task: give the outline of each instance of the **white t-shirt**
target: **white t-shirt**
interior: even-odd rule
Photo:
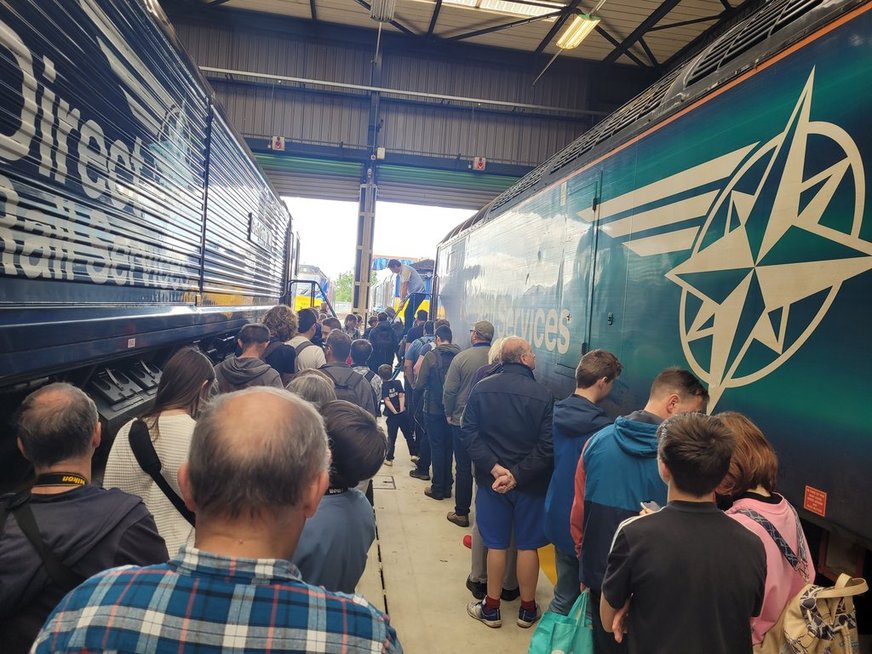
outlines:
[[[303,369],[318,368],[326,364],[326,360],[323,349],[314,344],[303,349],[297,354],[295,366],[297,373]],[[286,343],[295,348],[302,343],[309,340],[304,336],[299,334]]]
[[[417,293],[424,291],[424,283],[419,273],[413,268],[405,264],[401,264],[401,268],[398,274],[399,274],[401,284],[408,282],[408,294]]]
[[[193,533],[193,527],[178,511],[154,481],[138,464],[129,443],[128,434],[133,421],[129,421],[118,431],[109,454],[103,481],[103,488],[117,488],[142,498],[145,505],[153,515],[159,534],[164,538],[170,557],[174,556],[181,545],[186,544]],[[152,431],[152,441],[162,465],[161,473],[175,492],[181,497],[177,475],[179,467],[187,461],[192,434],[196,423],[190,416],[184,414],[160,415],[156,431]]]

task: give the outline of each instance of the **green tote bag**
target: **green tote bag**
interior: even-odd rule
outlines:
[[[549,611],[544,613],[534,633],[527,654],[593,654],[593,643],[591,619],[588,613],[589,591],[584,591],[580,595],[567,616]]]

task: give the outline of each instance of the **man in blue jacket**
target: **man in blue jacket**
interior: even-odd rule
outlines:
[[[644,409],[616,419],[615,423],[594,434],[584,447],[575,476],[575,496],[571,513],[571,528],[579,554],[579,579],[582,586],[590,589],[592,606],[599,607],[603,578],[613,537],[622,521],[639,513],[642,501],[654,501],[665,507],[667,496],[667,487],[660,477],[657,462],[657,426],[675,414],[704,411],[708,401],[708,393],[699,380],[689,371],[677,368],[663,370],[655,379]],[[599,654],[610,652],[626,652],[626,645],[615,641],[612,635],[604,630],[598,612],[593,610],[594,649]]]
[[[552,431],[555,467],[545,499],[545,535],[555,546],[557,578],[550,610],[564,615],[568,614],[579,594],[578,560],[570,527],[570,514],[574,496],[574,477],[583,446],[591,435],[613,421],[598,404],[610,395],[615,379],[621,374],[622,366],[615,355],[602,349],[596,349],[584,355],[576,368],[576,388],[573,394],[555,404]]]
[[[517,571],[521,601],[517,622],[522,628],[529,628],[539,619],[540,613],[534,601],[539,569],[538,548],[547,543],[544,532],[544,498],[553,465],[553,450],[551,436],[553,395],[533,377],[536,358],[528,342],[518,337],[508,337],[502,346],[502,371],[478,382],[470,393],[462,421],[463,436],[475,467],[475,478],[478,488],[476,496],[476,519],[482,539],[487,548],[487,594],[484,600],[471,603],[467,608],[468,615],[492,628],[501,626],[500,595],[510,537],[514,533],[517,549]]]

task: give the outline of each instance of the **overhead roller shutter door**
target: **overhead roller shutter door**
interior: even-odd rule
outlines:
[[[359,198],[361,165],[355,162],[344,162],[302,157],[257,153],[256,159],[280,195],[285,196],[357,202]]]
[[[399,165],[381,164],[378,168],[378,199],[382,201],[454,208],[477,209],[485,205],[515,182],[517,178],[509,176]],[[346,201],[359,200],[361,165],[358,163],[264,153],[256,153],[256,159],[280,195],[287,196]]]
[[[383,201],[468,209],[478,209],[486,204],[515,182],[517,178],[508,176],[392,165],[383,164],[379,166],[378,181],[378,200]]]

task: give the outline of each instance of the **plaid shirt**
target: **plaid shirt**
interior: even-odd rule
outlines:
[[[49,617],[33,646],[32,653],[100,652],[151,653],[194,651],[203,654],[225,652],[276,652],[372,654],[403,652],[388,618],[361,597],[335,593],[303,583],[296,567],[286,560],[223,557],[183,546],[176,557],[165,564],[144,567],[126,566],[96,574],[66,596]]]

